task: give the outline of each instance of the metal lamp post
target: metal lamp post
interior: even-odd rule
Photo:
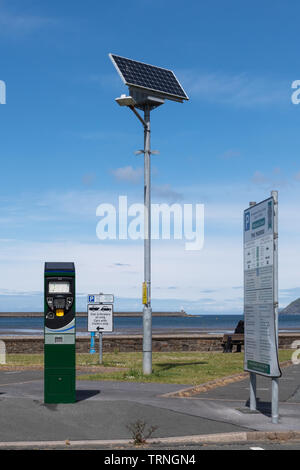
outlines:
[[[143,309],[143,372],[146,376],[152,373],[152,319],[151,296],[151,158],[150,135],[150,115],[151,105],[147,103],[144,107],[144,120],[142,117],[134,107],[136,103],[134,99],[125,95],[115,100],[121,106],[127,106],[132,110],[144,127],[144,150],[141,152],[144,153],[144,285],[146,290],[145,301]]]
[[[146,104],[144,112],[144,119],[145,123],[144,128],[144,280],[146,288],[146,302],[143,309],[143,370],[144,374],[152,374],[152,319],[151,296],[151,161],[150,138],[150,108]]]
[[[115,100],[121,106],[125,106],[130,108],[142,124],[144,128],[144,150],[136,153],[144,153],[144,273],[143,296],[143,372],[146,376],[152,373],[152,319],[151,296],[151,153],[159,153],[157,152],[151,152],[150,143],[150,111],[165,103],[165,99],[181,102],[189,99],[172,71],[139,62],[112,54],[108,54],[124,83],[129,87],[130,96],[123,95]],[[137,110],[138,108],[144,112],[144,119]]]

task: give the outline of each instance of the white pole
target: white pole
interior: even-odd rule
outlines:
[[[256,398],[256,374],[252,372],[250,372],[250,410],[254,411],[257,409]]]
[[[272,378],[272,423],[274,424],[278,424],[279,418],[279,410],[278,412],[279,405],[278,401],[279,391],[279,387],[278,378]]]
[[[274,304],[275,326],[275,338],[277,351],[278,353],[278,191],[272,191],[271,194],[273,198],[274,202],[274,267]],[[279,413],[278,409],[279,405],[278,400],[279,393],[278,378],[272,378],[272,423],[278,424],[279,417]]]
[[[6,364],[6,346],[4,341],[2,339],[0,342],[0,364]]]
[[[256,389],[256,373],[252,372],[250,372],[250,410],[255,411],[257,408]],[[252,201],[250,202],[249,203],[249,207],[254,207],[256,204],[256,202]]]

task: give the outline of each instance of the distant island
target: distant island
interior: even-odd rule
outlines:
[[[288,306],[281,310],[280,309],[280,314],[295,315],[299,314],[300,316],[300,298],[297,299],[289,304]]]

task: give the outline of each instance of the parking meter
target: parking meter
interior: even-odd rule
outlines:
[[[76,401],[75,384],[75,277],[75,270],[74,263],[54,262],[45,262],[44,289],[44,399],[45,403],[72,403]]]

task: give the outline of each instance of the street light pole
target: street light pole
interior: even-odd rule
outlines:
[[[152,319],[151,296],[151,157],[150,134],[150,120],[151,104],[145,103],[143,107],[144,113],[144,120],[135,108],[131,97],[122,97],[117,100],[120,105],[126,105],[131,109],[142,124],[144,128],[144,150],[136,153],[144,153],[144,282],[145,296],[143,291],[143,371],[144,375],[148,375],[152,373]]]
[[[151,161],[150,138],[150,106],[146,104],[144,110],[144,191],[144,280],[146,291],[146,302],[143,309],[143,373],[147,375],[152,373],[152,319],[151,296]]]
[[[130,108],[142,124],[144,128],[144,150],[137,151],[136,154],[144,153],[144,268],[143,299],[143,374],[152,374],[152,319],[151,296],[151,161],[151,154],[156,152],[151,152],[150,145],[150,114],[151,110],[163,105],[166,99],[182,103],[189,99],[172,70],[154,66],[136,61],[110,53],[109,56],[118,73],[123,81],[129,88],[130,96],[123,94],[114,100],[118,103],[118,105]],[[144,111],[144,118],[138,113],[137,109]]]

